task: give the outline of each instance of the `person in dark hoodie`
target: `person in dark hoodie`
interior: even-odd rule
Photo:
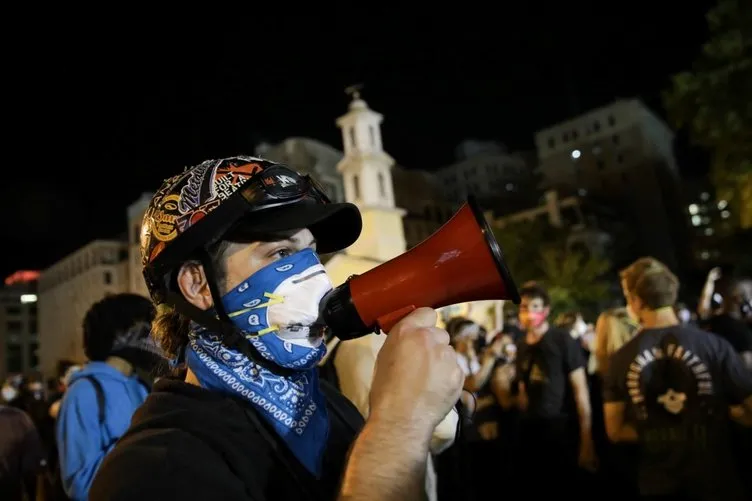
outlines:
[[[86,500],[91,483],[102,460],[128,428],[132,415],[145,399],[151,386],[152,372],[158,370],[160,362],[164,360],[155,342],[149,337],[150,323],[154,317],[154,307],[148,299],[134,294],[118,294],[106,297],[91,307],[83,321],[83,342],[85,352],[90,361],[84,368],[72,375],[58,412],[56,428],[60,476],[65,493],[73,500]]]
[[[206,161],[164,182],[147,209],[141,233],[144,276],[158,310],[152,332],[166,352],[176,356],[176,374],[159,380],[143,406],[134,415],[131,428],[103,462],[89,494],[92,501],[184,499],[252,500],[417,499],[424,495],[424,477],[432,432],[459,399],[463,378],[446,332],[436,327],[436,311],[419,307],[393,328],[378,356],[371,391],[371,411],[366,425],[357,409],[333,387],[319,380],[316,366],[325,354],[325,327],[319,320],[320,301],[333,287],[317,255],[341,250],[357,241],[362,225],[359,209],[350,203],[331,203],[314,181],[283,165],[251,156]]]

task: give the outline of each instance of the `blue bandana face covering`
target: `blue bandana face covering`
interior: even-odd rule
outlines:
[[[305,467],[318,477],[329,430],[325,399],[319,387],[316,365],[326,353],[322,330],[314,324],[318,318],[320,300],[333,286],[314,250],[307,249],[274,262],[259,270],[224,296],[222,302],[233,323],[244,332],[247,338],[263,357],[280,366],[296,370],[293,376],[278,376],[258,365],[239,352],[221,345],[221,336],[193,324],[186,353],[186,362],[204,388],[234,394],[248,400],[271,425]]]

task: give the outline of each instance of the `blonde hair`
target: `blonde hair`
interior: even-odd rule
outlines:
[[[674,305],[678,297],[679,281],[666,265],[654,258],[648,257],[642,257],[620,272],[620,276],[624,283],[624,287],[627,293],[640,299],[646,307],[653,310]]]
[[[606,371],[609,357],[633,338],[637,330],[637,325],[632,323],[625,308],[615,308],[604,312],[599,316],[596,324],[595,333],[596,337],[595,344],[596,370],[602,373]]]

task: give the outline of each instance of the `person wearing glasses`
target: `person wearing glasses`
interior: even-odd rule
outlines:
[[[135,414],[130,428],[101,465],[90,492],[90,500],[224,499],[353,499],[418,499],[424,492],[423,478],[432,431],[458,401],[464,379],[446,332],[436,327],[436,312],[426,308],[417,309],[391,330],[378,358],[371,393],[371,411],[366,423],[348,400],[317,376],[317,364],[324,355],[326,326],[319,321],[319,302],[333,286],[317,255],[339,251],[354,243],[361,233],[361,216],[355,204],[331,203],[313,179],[282,165],[258,158],[241,156],[204,162],[166,180],[154,196],[144,216],[141,243],[144,277],[158,312],[151,331],[165,352],[174,357],[175,373],[158,381],[142,407]]]

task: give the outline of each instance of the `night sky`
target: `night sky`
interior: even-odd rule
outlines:
[[[413,15],[408,12],[371,15],[367,3],[352,5],[349,11],[294,19],[237,15],[229,22],[201,26],[183,24],[140,26],[123,19],[83,26],[39,20],[4,53],[5,164],[1,183],[4,245],[3,276],[19,268],[44,268],[92,239],[113,237],[125,231],[125,207],[142,192],[156,189],[162,179],[204,159],[250,152],[260,140],[275,142],[291,136],[310,136],[340,148],[342,143],[334,119],[345,112],[348,100],[342,89],[353,83],[364,83],[363,96],[371,107],[384,114],[383,134],[386,148],[403,167],[433,169],[453,162],[453,147],[464,138],[497,139],[516,149],[533,149],[533,131],[620,97],[641,97],[661,114],[660,95],[671,73],[689,67],[706,36],[705,13],[711,1],[660,2],[654,0],[610,3],[554,2],[565,7],[516,10],[490,3],[495,9]],[[685,168],[696,169],[690,157]],[[678,7],[667,11],[664,2]]]

